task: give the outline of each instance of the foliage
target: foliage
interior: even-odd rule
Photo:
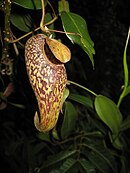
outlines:
[[[0,98],[1,102],[0,107],[3,119],[1,117],[1,132],[0,155],[2,158],[3,165],[8,165],[12,172],[17,172],[21,173],[28,172],[43,173],[41,172],[56,173],[125,173],[129,173],[130,169],[128,161],[129,155],[129,140],[126,132],[130,127],[130,116],[125,117],[120,109],[122,101],[130,92],[129,77],[129,73],[126,53],[129,39],[130,30],[129,30],[124,51],[123,61],[124,79],[124,83],[122,88],[122,92],[119,97],[117,104],[110,98],[101,94],[97,94],[91,90],[75,82],[68,80],[68,84],[64,94],[63,103],[63,107],[61,111],[57,125],[53,130],[47,133],[42,133],[37,131],[34,126],[32,118],[37,107],[36,101],[30,86],[24,70],[24,45],[28,38],[29,37],[28,32],[32,34],[41,32],[39,27],[41,16],[41,5],[40,1],[31,1],[13,0],[11,5],[6,1],[0,1],[1,7],[5,17],[5,31],[3,35],[4,39],[2,46],[2,55],[0,67],[1,73],[0,77],[2,89],[0,92]],[[94,44],[89,35],[86,22],[82,17],[77,14],[70,12],[68,1],[60,0],[58,4],[59,17],[64,31],[72,43],[79,45],[89,58],[94,68],[94,61],[93,56],[95,53]],[[48,24],[55,14],[54,10],[49,1],[45,1],[46,8],[47,12],[45,18],[45,23]],[[54,26],[54,22],[46,26],[51,30],[58,29]],[[22,69],[19,73],[18,59],[22,59]],[[15,37],[19,37],[23,39],[16,39],[17,42],[10,43]],[[21,82],[21,71],[24,71],[23,80],[22,85]],[[60,35],[60,39],[64,42],[63,37]],[[58,36],[52,33],[54,38]],[[10,22],[10,26],[6,24]],[[26,33],[26,37],[22,36]],[[38,17],[35,20],[34,16]],[[83,91],[84,95],[81,94]]]

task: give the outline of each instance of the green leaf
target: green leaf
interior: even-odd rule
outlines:
[[[54,139],[59,140],[59,138],[60,140],[59,135],[56,129],[54,128],[52,131],[52,135]]]
[[[94,66],[93,54],[95,54],[95,52],[94,47],[93,49],[94,44],[89,35],[86,22],[82,17],[74,13],[70,12],[61,12],[61,18],[63,25],[64,31],[65,31],[68,38],[74,43],[78,44],[88,55],[91,61],[93,66]],[[70,33],[72,34],[69,34]]]
[[[60,162],[63,161],[68,158],[76,154],[77,152],[77,150],[68,151],[70,150],[66,151],[61,151],[60,153],[56,154],[55,154],[52,156],[48,157],[48,158],[44,163],[42,167],[40,168],[41,170],[47,168]]]
[[[130,27],[129,29],[128,34],[125,47],[124,52],[123,60],[124,72],[124,89],[128,86],[129,76],[128,67],[127,62],[127,58],[126,53],[129,40],[130,34]]]
[[[63,104],[68,97],[69,95],[69,89],[67,88],[65,88],[62,100],[62,102]]]
[[[35,9],[39,10],[37,9],[41,9],[41,0],[13,0],[13,4],[14,3],[24,8],[35,10]],[[45,7],[47,3],[47,0],[45,0]]]
[[[73,167],[74,167],[76,162],[78,162],[76,160],[72,158],[67,158],[69,159],[65,159],[67,160],[63,163],[58,171],[61,173],[61,172],[64,173],[73,173],[71,171]]]
[[[36,134],[38,138],[44,141],[50,142],[50,138],[49,133],[45,133],[39,132]]]
[[[93,164],[89,161],[85,159],[80,159],[79,162],[79,169],[81,173],[96,173],[94,165],[91,165]]]
[[[117,105],[117,107],[119,107],[124,97],[128,94],[130,89],[129,88],[128,84],[129,80],[129,74],[127,60],[126,51],[127,53],[127,48],[129,40],[130,34],[130,26],[129,28],[127,38],[124,50],[123,61],[124,75],[124,85],[122,93],[120,95]]]
[[[45,24],[49,22],[53,19],[51,14],[50,13],[46,13],[45,15],[44,22]],[[54,29],[54,23],[53,23],[49,25],[48,28],[50,29]]]
[[[89,106],[87,107],[93,108],[93,103],[91,99],[85,96],[83,96],[78,94],[70,93],[68,99],[75,101],[85,106]]]
[[[85,52],[87,53],[91,60],[93,60],[92,57],[93,59],[93,54],[95,54],[95,49],[94,51],[93,45],[87,43],[90,41],[86,39],[82,37],[81,36],[81,41],[83,45],[83,47],[82,47]],[[92,63],[94,64],[94,60]]]
[[[29,32],[31,29],[32,28],[31,19],[30,15],[25,15],[19,14],[13,13],[15,14],[11,14],[11,16],[10,20],[12,24],[20,30],[25,32]]]
[[[121,138],[120,135],[116,135],[109,133],[109,137],[111,142],[113,146],[119,150],[122,150],[123,146],[122,141],[123,140],[119,138]]]
[[[58,8],[59,14],[64,11],[67,12],[71,11],[69,9],[69,5],[68,1],[64,0],[65,1],[58,1]]]
[[[74,130],[75,125],[77,118],[77,112],[74,107],[72,103],[67,101],[66,103],[65,101],[64,107],[65,105],[64,117],[63,122],[61,128],[61,134],[62,138],[66,138],[72,131],[73,130]]]
[[[97,113],[100,118],[111,130],[113,134],[118,134],[119,132],[122,121],[122,115],[119,109],[118,109],[116,104],[110,99],[102,95],[98,95],[98,97],[97,95],[95,101],[94,105],[95,103],[95,108]]]
[[[124,120],[121,125],[121,131],[124,131],[128,129],[129,127],[130,129],[130,115],[127,115],[129,116],[125,119]]]
[[[44,22],[46,26],[46,23],[50,22],[53,18],[51,14],[50,13],[46,13],[45,15]],[[47,26],[49,29],[53,29],[54,31],[54,23],[51,24]],[[53,31],[52,36],[54,39],[55,37],[55,33]]]
[[[61,15],[61,17],[63,24],[64,29],[69,31],[65,31],[67,32],[71,32],[73,33],[80,34],[84,39],[88,40],[89,44],[93,46],[94,46],[94,44],[89,35],[87,26],[86,22],[80,15],[70,12],[62,12]],[[71,39],[70,40],[77,42],[79,42],[80,37],[78,37],[72,34],[67,34],[66,32],[67,36]]]

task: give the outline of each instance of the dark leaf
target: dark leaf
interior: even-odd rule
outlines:
[[[114,172],[112,170],[107,163],[102,157],[99,157],[101,156],[96,153],[90,153],[88,157],[92,164],[98,169],[100,173],[109,173],[112,172],[110,173]]]
[[[121,125],[121,131],[128,130],[126,129],[130,128],[130,115],[127,115],[129,116],[125,119],[124,120]]]
[[[69,99],[77,102],[85,106],[87,106],[91,108],[93,108],[93,103],[91,99],[85,96],[80,95],[78,94],[70,93],[69,98],[68,96]]]
[[[94,165],[89,161],[85,159],[80,159],[79,162],[79,168],[81,173],[96,173]]]
[[[72,158],[68,158],[68,160],[67,158],[61,166],[59,166],[61,167],[54,171],[57,171],[57,173],[73,173],[71,172],[70,172],[73,166],[74,168],[76,161],[76,160]],[[53,171],[49,172],[51,173],[55,172]]]
[[[10,20],[12,24],[20,30],[26,32],[32,31],[31,30],[32,26],[31,21],[31,17],[29,15],[25,15],[19,14],[13,13],[15,14],[11,14],[11,16]]]
[[[89,151],[86,151],[86,155],[90,160],[93,164],[95,161],[95,167],[97,163],[97,167],[99,167],[100,168],[101,166],[102,172],[106,170],[104,169],[110,170],[114,172],[117,172],[117,167],[115,159],[109,150],[103,146],[103,143],[97,144],[95,144],[97,143],[91,140],[86,140],[86,143],[83,145],[87,148],[91,150],[92,151],[87,152]],[[102,168],[101,165],[101,164],[103,165],[107,165]],[[101,159],[100,160],[100,161],[97,160]]]
[[[36,10],[41,9],[41,0],[13,0],[13,4],[14,3],[24,8],[30,9],[34,10],[32,9],[38,9]],[[47,1],[45,0],[45,6],[47,3]]]
[[[70,150],[66,151],[62,151],[59,153],[49,157],[48,158],[44,163],[42,167],[41,166],[41,170],[45,168],[49,167],[58,163],[65,160],[66,159],[76,154],[77,152],[77,150],[68,151]]]
[[[48,133],[46,133],[38,132],[37,135],[38,138],[44,141],[50,142],[50,137]]]
[[[62,138],[66,138],[71,132],[73,130],[74,130],[75,125],[77,117],[77,112],[71,102],[65,102],[64,107],[65,105],[64,118],[61,129],[61,134]]]

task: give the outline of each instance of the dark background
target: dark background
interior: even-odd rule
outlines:
[[[86,21],[88,26],[89,33],[93,41],[94,41],[96,54],[94,56],[95,66],[95,70],[93,70],[91,64],[89,60],[86,56],[86,54],[81,51],[76,47],[76,49],[72,50],[73,54],[73,59],[80,58],[82,68],[75,71],[74,72],[75,80],[78,78],[82,83],[93,90],[97,93],[101,93],[112,98],[116,102],[118,101],[119,95],[121,91],[121,87],[124,81],[123,77],[123,54],[129,26],[130,22],[130,1],[128,0],[123,1],[119,0],[92,0],[80,1],[70,1],[70,10],[77,13],[83,17]],[[123,102],[123,110],[129,110],[128,105],[130,102],[129,97],[126,98],[129,100]],[[130,50],[128,45],[127,53],[128,65],[130,64]],[[83,72],[79,71],[83,69]]]

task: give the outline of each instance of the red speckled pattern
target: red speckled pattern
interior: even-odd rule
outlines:
[[[25,59],[27,71],[31,85],[37,99],[39,109],[40,117],[39,117],[37,111],[34,118],[34,122],[36,127],[39,131],[45,132],[50,130],[55,126],[58,119],[59,114],[62,107],[62,99],[64,90],[66,86],[67,81],[67,77],[65,68],[63,64],[59,63],[52,63],[48,58],[46,54],[44,49],[45,47],[45,38],[46,36],[42,34],[37,34],[29,39],[26,44],[25,47]]]

